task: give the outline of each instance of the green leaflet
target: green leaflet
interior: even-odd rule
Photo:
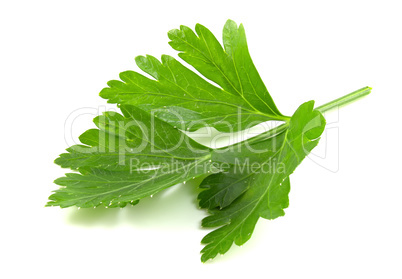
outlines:
[[[109,206],[124,206],[128,203],[132,203],[144,197],[152,195],[166,188],[204,174],[211,170],[209,162],[211,156],[210,149],[197,143],[178,130],[158,119],[153,118],[148,114],[140,109],[130,106],[121,106],[123,115],[113,112],[108,112],[94,120],[99,129],[91,129],[80,135],[80,140],[84,145],[76,145],[67,149],[68,153],[61,154],[55,162],[63,167],[79,171],[79,173],[70,173],[63,177],[55,180],[55,183],[63,187],[57,190],[49,198],[48,205],[66,207],[75,205],[79,207],[95,207],[100,205]]]
[[[217,208],[221,209],[229,205],[238,197],[249,188],[252,183],[253,178],[252,171],[259,167],[261,162],[275,155],[276,150],[272,148],[282,143],[284,135],[288,128],[288,124],[284,124],[280,126],[250,139],[237,144],[213,150],[211,157],[214,162],[223,162],[229,165],[225,172],[222,172],[208,176],[204,179],[199,187],[204,190],[198,196],[200,207],[211,209]],[[239,176],[239,172],[246,175]],[[268,164],[267,167],[275,167]]]
[[[81,167],[93,167],[111,170],[131,170],[129,169],[136,166],[132,163],[140,160],[142,164],[156,165],[162,163],[168,163],[174,160],[180,163],[195,160],[209,155],[210,149],[204,146],[199,144],[171,126],[136,107],[124,105],[120,107],[122,111],[123,115],[113,112],[106,112],[102,115],[95,118],[94,122],[99,129],[91,129],[85,132],[80,137],[80,141],[86,146],[80,145],[75,145],[67,149],[68,153],[61,154],[54,162],[62,167],[74,169]]]
[[[228,174],[213,174],[202,183],[201,187],[208,189],[200,194],[200,205],[209,207],[211,216],[206,217],[202,222],[203,227],[220,227],[203,238],[202,243],[207,244],[202,251],[203,255],[201,259],[204,262],[215,257],[218,253],[223,254],[230,248],[233,242],[237,245],[242,245],[250,238],[256,223],[260,217],[267,219],[274,219],[285,214],[283,210],[288,206],[288,193],[290,189],[289,176],[307,155],[318,143],[318,139],[325,127],[325,120],[318,110],[313,110],[314,101],[310,101],[301,105],[292,117],[289,123],[289,127],[274,137],[266,139],[264,144],[271,155],[259,160],[257,155],[252,162],[246,160],[240,161],[231,168]],[[230,154],[228,162],[233,163],[234,155]],[[223,161],[225,156],[223,152],[219,157]],[[222,209],[214,209],[215,206],[225,207]],[[252,169],[247,168],[246,163],[250,168],[254,164]]]
[[[121,81],[113,80],[108,83],[109,87],[105,88],[100,92],[100,96],[112,103],[135,105],[148,112],[152,110],[159,118],[180,129],[194,131],[202,127],[211,126],[222,132],[230,132],[239,131],[265,121],[272,120],[289,120],[279,112],[261,79],[249,55],[244,29],[242,25],[238,28],[234,22],[229,20],[224,27],[223,34],[224,50],[217,40],[208,29],[200,25],[196,26],[197,37],[193,31],[182,25],[180,30],[175,29],[169,32],[170,44],[176,50],[183,51],[178,55],[195,68],[204,76],[218,84],[221,88],[216,87],[186,67],[170,56],[163,55],[161,61],[151,56],[138,56],[135,60],[139,68],[146,73],[152,76],[155,80],[146,77],[134,71],[127,71],[120,74]]]
[[[234,21],[228,20],[225,25],[223,31],[223,40],[224,50],[212,33],[204,26],[197,24],[195,28],[196,34],[189,28],[181,25],[180,30],[175,29],[170,31],[168,35],[171,40],[169,43],[174,49],[180,51],[179,56],[203,75],[220,86],[225,90],[235,95],[241,96],[249,105],[259,111],[275,116],[281,116],[257,71],[251,59],[248,49],[245,32],[244,28],[242,24],[238,27]]]

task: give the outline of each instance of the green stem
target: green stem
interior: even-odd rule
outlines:
[[[371,87],[366,86],[362,88],[344,96],[327,103],[316,108],[316,110],[320,111],[322,113],[328,112],[329,111],[340,107],[351,103],[367,95],[371,92]]]
[[[369,94],[370,94],[372,88],[367,86],[353,92],[344,96],[327,103],[316,108],[315,109],[323,113],[340,107],[351,103]],[[263,141],[269,138],[284,132],[288,128],[291,117],[287,117],[289,118],[282,124],[266,132],[260,134],[247,140],[227,146],[218,149],[224,149],[233,146],[247,143],[250,144],[256,142]]]
[[[351,103],[369,94],[370,94],[372,88],[367,86],[348,94],[344,96],[327,103],[316,108],[314,108],[322,113],[328,112],[329,111]],[[284,132],[289,127],[290,117],[288,117],[288,120],[284,123],[270,130],[248,140],[247,139],[248,143],[260,141]]]

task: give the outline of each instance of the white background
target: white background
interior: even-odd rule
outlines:
[[[402,22],[400,1],[331,1],[278,1],[3,1],[0,5],[1,149],[0,278],[167,278],[252,278],[256,276],[270,278],[402,278],[402,236],[401,130]],[[58,187],[51,182],[66,171],[53,164],[53,160],[69,145],[65,141],[64,124],[71,112],[83,108],[97,108],[107,103],[97,95],[109,79],[118,79],[118,72],[130,69],[137,70],[133,58],[138,55],[151,54],[158,57],[163,53],[177,56],[168,44],[167,31],[183,24],[193,28],[196,23],[206,25],[219,39],[223,25],[228,18],[244,23],[253,60],[280,110],[289,115],[303,102],[312,99],[319,105],[367,85],[373,87],[372,95],[327,117],[336,121],[316,151],[316,155],[328,155],[318,164],[307,158],[291,177],[290,207],[286,211],[286,216],[273,221],[260,220],[250,241],[240,248],[235,246],[225,255],[205,264],[199,261],[200,240],[208,231],[200,228],[200,221],[207,214],[196,207],[196,184],[179,185],[131,208],[87,210],[44,208],[49,193]],[[93,126],[89,114],[74,123],[72,134],[75,139],[84,130]]]

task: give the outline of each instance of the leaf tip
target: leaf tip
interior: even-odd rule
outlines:
[[[142,64],[141,65],[145,63],[147,58],[146,57],[142,55],[139,55],[134,58],[134,59],[138,67],[139,66],[140,68],[140,65],[138,64]]]
[[[224,27],[225,28],[233,28],[237,30],[237,24],[234,20],[228,19],[225,24]]]

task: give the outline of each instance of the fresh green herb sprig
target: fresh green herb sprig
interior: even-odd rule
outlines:
[[[223,47],[207,28],[197,23],[194,31],[184,26],[169,32],[170,45],[179,52],[179,57],[197,70],[199,74],[195,73],[172,57],[163,55],[161,61],[151,56],[139,56],[135,60],[139,68],[154,78],[149,78],[132,70],[120,73],[121,81],[113,80],[100,92],[100,96],[118,105],[122,113],[108,112],[93,119],[97,129],[89,129],[79,137],[81,143],[70,147],[54,161],[57,165],[74,171],[54,181],[60,188],[49,197],[48,206],[95,208],[100,206],[109,207],[123,207],[136,204],[142,199],[153,195],[169,187],[199,177],[203,177],[198,198],[200,207],[208,210],[209,216],[202,220],[202,226],[216,228],[201,240],[205,245],[200,259],[204,262],[228,251],[233,244],[242,245],[249,239],[259,218],[274,219],[284,215],[284,210],[289,204],[288,195],[290,188],[289,176],[318,143],[325,128],[325,120],[322,113],[352,102],[370,93],[371,88],[365,87],[319,107],[314,108],[314,101],[303,103],[291,117],[281,114],[269,94],[250,57],[243,26],[228,20],[223,29]],[[283,121],[282,125],[247,140],[226,147],[215,149],[201,145],[186,135],[183,131],[194,131],[204,127],[212,127],[221,132],[234,132],[243,130],[259,123],[272,120]]]

